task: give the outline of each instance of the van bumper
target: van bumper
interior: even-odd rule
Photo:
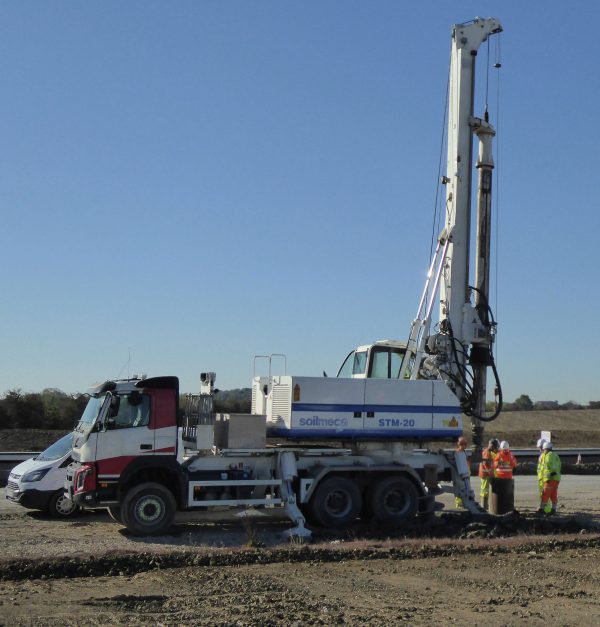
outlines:
[[[17,488],[7,486],[5,489],[5,495],[7,499],[19,504],[27,509],[43,510],[47,509],[50,500],[55,491],[42,491],[34,489],[21,491]]]

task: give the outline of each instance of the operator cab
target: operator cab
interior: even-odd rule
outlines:
[[[349,353],[338,372],[337,378],[355,378],[360,379],[365,378],[396,379],[400,378],[402,362],[406,352],[406,343],[395,340],[382,340],[369,345],[362,345]],[[403,378],[409,378],[415,358],[411,356],[408,368]]]

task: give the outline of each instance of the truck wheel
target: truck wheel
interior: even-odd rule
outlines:
[[[115,506],[108,506],[107,509],[109,515],[112,520],[118,523],[123,524],[123,520],[121,514],[121,510],[120,506],[119,506],[113,505]]]
[[[419,501],[419,495],[416,487],[409,479],[399,476],[378,479],[371,488],[368,497],[369,510],[374,521],[384,525],[397,526],[414,517],[418,511]]]
[[[361,509],[362,503],[361,491],[349,478],[335,476],[326,479],[318,485],[311,501],[311,517],[321,526],[327,528],[339,528],[351,524],[357,517]]]
[[[133,488],[125,495],[120,512],[123,523],[133,535],[158,535],[167,531],[173,523],[176,507],[174,496],[165,486],[157,483],[147,482]]]
[[[54,494],[49,501],[48,510],[53,517],[60,518],[68,518],[79,513],[79,507],[74,502],[67,498],[65,492],[61,489]]]

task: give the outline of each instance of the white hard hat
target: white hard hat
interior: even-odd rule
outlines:
[[[545,441],[543,445],[543,449],[546,450],[551,450],[553,447],[553,445],[551,441]]]
[[[500,443],[500,449],[503,450],[509,450],[509,445],[508,441],[505,440]]]
[[[535,448],[541,449],[545,443],[547,441],[543,438],[538,439],[538,440]]]

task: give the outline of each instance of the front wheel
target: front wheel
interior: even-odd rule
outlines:
[[[59,518],[68,518],[74,516],[80,512],[79,508],[72,500],[68,499],[64,491],[65,490],[58,490],[51,498],[49,502],[48,509],[49,513],[54,517]]]
[[[133,535],[158,535],[167,531],[171,526],[175,517],[176,505],[174,496],[166,487],[159,483],[148,482],[132,488],[126,495],[120,509],[120,514],[123,523]]]

